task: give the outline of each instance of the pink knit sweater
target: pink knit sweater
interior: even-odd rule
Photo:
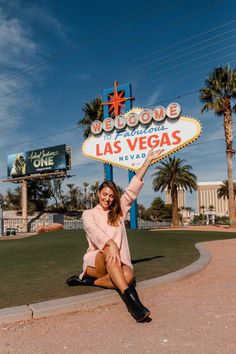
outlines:
[[[107,219],[108,211],[104,211],[102,207],[99,204],[92,209],[84,211],[82,217],[84,227],[89,247],[83,259],[83,271],[80,275],[81,280],[88,266],[95,267],[95,260],[97,253],[103,249],[107,240],[112,239],[115,241],[120,251],[121,263],[128,265],[132,269],[130,253],[124,221],[133,201],[135,200],[143,185],[143,181],[139,180],[135,175],[121,197],[121,205],[123,213],[122,222],[117,226],[112,226],[108,224]]]

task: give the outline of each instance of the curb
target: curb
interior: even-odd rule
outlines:
[[[29,320],[33,318],[33,314],[29,307],[26,305],[22,305],[24,306],[19,306],[8,308],[0,309],[0,324],[6,324],[14,322],[23,321]]]
[[[200,257],[196,261],[189,265],[179,270],[159,277],[143,281],[138,284],[138,289],[144,288],[148,288],[152,287],[169,283],[180,280],[187,277],[195,274],[201,271],[202,270],[210,263],[211,259],[211,255],[209,251],[205,248],[204,247],[202,243],[198,243],[194,245],[200,253]]]
[[[114,290],[101,290],[101,291],[88,294],[79,295],[70,297],[42,302],[33,304],[2,309],[0,309],[0,324],[6,324],[14,322],[30,320],[31,319],[37,319],[50,316],[86,310],[92,310],[102,306],[116,304],[120,302],[120,298]],[[199,259],[193,263],[175,272],[171,273],[152,279],[140,282],[137,286],[141,293],[145,290],[168,283],[174,282],[195,274],[204,269],[211,261],[211,256],[209,252],[202,244],[198,243],[194,246],[198,249],[200,255]]]

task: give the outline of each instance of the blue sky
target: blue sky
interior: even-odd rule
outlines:
[[[103,179],[103,165],[82,156],[81,149],[83,141],[82,130],[75,125],[82,116],[82,105],[101,94],[102,89],[113,86],[115,79],[121,84],[131,82],[135,99],[134,106],[151,107],[176,101],[180,103],[184,114],[198,118],[203,126],[202,136],[194,143],[180,151],[175,155],[186,160],[193,168],[199,182],[224,180],[227,176],[223,127],[223,119],[210,113],[201,114],[201,104],[198,97],[198,91],[213,68],[220,65],[236,66],[236,2],[227,0],[205,0],[191,1],[187,0],[129,1],[121,0],[115,4],[109,1],[52,0],[30,1],[0,0],[0,137],[0,177],[5,179],[7,172],[7,156],[14,153],[63,144],[71,145],[73,154],[71,174],[76,175],[64,183],[74,183],[82,188],[84,180],[92,184]],[[156,195],[152,189],[152,174],[156,168],[152,165],[145,178],[145,184],[138,201],[148,207]],[[124,188],[127,184],[127,171],[114,167],[114,180]],[[0,183],[0,192],[4,193],[6,189],[15,187],[10,183]],[[194,207],[194,198],[188,197],[188,205]],[[236,167],[234,162],[234,179],[236,174]]]

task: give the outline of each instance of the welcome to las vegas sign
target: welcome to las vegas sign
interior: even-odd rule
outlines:
[[[102,162],[135,171],[139,170],[145,160],[147,153],[151,148],[164,150],[162,154],[154,163],[185,147],[199,138],[202,128],[200,123],[197,119],[190,117],[181,115],[181,107],[178,103],[174,102],[165,107],[159,106],[151,110],[149,109],[135,108],[123,115],[116,116],[115,119],[108,117],[103,122],[96,120],[91,125],[91,130],[92,136],[86,139],[82,148],[83,154],[88,157]]]

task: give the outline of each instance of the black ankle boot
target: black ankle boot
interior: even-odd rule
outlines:
[[[136,291],[135,287],[131,285],[126,289],[122,295],[122,298],[126,305],[128,309],[131,314],[135,319],[138,322],[142,321],[147,317],[150,315],[150,311],[145,307],[143,305],[140,300]]]
[[[75,286],[82,285],[93,286],[96,279],[91,277],[87,276],[83,279],[81,280],[78,275],[73,275],[66,280],[66,284],[70,286]]]

